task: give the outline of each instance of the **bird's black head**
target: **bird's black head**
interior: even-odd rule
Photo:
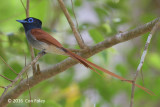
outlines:
[[[25,31],[26,32],[32,29],[37,28],[41,28],[42,24],[42,22],[38,19],[32,17],[28,17],[30,18],[27,18],[23,20],[15,20],[23,24]]]

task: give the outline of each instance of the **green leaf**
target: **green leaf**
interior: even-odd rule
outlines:
[[[96,7],[95,10],[100,18],[102,19],[107,15],[108,16],[110,14],[107,13],[107,9],[100,7]]]
[[[91,36],[95,43],[101,42],[103,39],[104,41],[104,39],[101,33],[96,29],[90,29],[89,32],[90,36]]]

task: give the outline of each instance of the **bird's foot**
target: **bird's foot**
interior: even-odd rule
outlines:
[[[44,48],[42,51],[37,54],[40,54],[45,55],[46,53]]]

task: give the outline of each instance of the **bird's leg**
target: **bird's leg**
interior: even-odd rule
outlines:
[[[42,51],[37,54],[42,54],[42,56],[46,54],[45,49],[42,50]]]
[[[35,72],[35,76],[39,75],[41,72],[40,71],[40,67],[38,63],[37,66],[37,72]],[[42,51],[37,54],[41,56],[42,56],[46,54],[45,49],[42,50]]]

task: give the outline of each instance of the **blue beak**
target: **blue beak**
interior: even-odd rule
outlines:
[[[27,21],[23,20],[15,20],[21,23],[27,23]]]

